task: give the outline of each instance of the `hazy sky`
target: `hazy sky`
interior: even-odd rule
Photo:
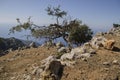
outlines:
[[[100,29],[106,29],[112,26],[113,23],[120,23],[120,0],[0,0],[0,24],[16,24],[16,18],[19,18],[23,20],[24,22],[30,16],[32,16],[32,21],[37,24],[47,24],[53,21],[51,17],[48,16],[45,10],[47,6],[52,5],[50,6],[54,6],[61,5],[61,9],[67,11],[70,16],[74,19],[74,18],[78,18],[78,19],[82,20],[82,22],[93,28]]]

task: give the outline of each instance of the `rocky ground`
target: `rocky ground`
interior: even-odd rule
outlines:
[[[41,79],[40,77],[41,73],[41,67],[42,63],[40,62],[50,56],[58,54],[58,51],[56,47],[49,47],[51,48],[43,47],[33,48],[22,50],[18,50],[12,51],[5,55],[0,57],[0,80],[120,80],[120,36],[116,36],[113,34],[104,34],[103,36],[107,39],[114,39],[115,41],[114,47],[112,50],[104,49],[106,48],[101,48],[97,49],[95,54],[90,57],[86,58],[80,58],[68,61],[73,62],[75,63],[69,66],[64,65],[62,71],[61,77],[56,79],[50,78]],[[51,67],[53,70],[56,65],[55,65]],[[58,66],[58,63],[57,64]]]

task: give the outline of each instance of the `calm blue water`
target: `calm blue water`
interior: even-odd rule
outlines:
[[[30,35],[30,32],[28,31],[17,32],[14,34],[12,34],[8,35],[9,31],[9,29],[16,25],[17,24],[0,24],[0,37],[9,38],[9,37],[13,37],[24,40],[28,40],[27,39],[25,35]],[[102,29],[98,28],[100,29],[95,28],[91,28],[92,30],[93,32],[94,30],[94,34],[97,32],[102,32],[100,31],[104,32],[110,30],[106,28],[104,29]],[[44,39],[41,39],[37,40],[33,38],[29,38],[29,40],[35,41],[41,43],[45,42],[44,41]],[[57,39],[56,38],[55,42],[60,41],[65,44],[66,44],[64,40],[61,38]]]

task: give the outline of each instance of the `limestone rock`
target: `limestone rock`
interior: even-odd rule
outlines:
[[[107,40],[104,45],[105,48],[111,50],[113,49],[115,42],[115,40]]]
[[[64,54],[63,54],[60,59],[63,60],[72,60],[74,58],[75,54],[73,53],[74,54],[68,53]]]
[[[114,27],[109,31],[108,32],[109,35],[111,33],[116,36],[120,36],[120,26],[116,27],[112,26]]]
[[[67,48],[65,47],[60,47],[62,48],[58,49],[58,52],[61,53],[66,53],[67,52]]]
[[[94,36],[103,36],[105,34],[103,32],[99,32]]]
[[[75,48],[71,50],[71,54],[81,54],[85,52],[85,51],[84,47],[79,47]]]
[[[31,74],[36,75],[40,75],[43,71],[43,69],[38,67],[35,67],[31,73]]]
[[[92,47],[90,43],[91,42],[87,42],[82,45],[84,46],[81,46],[83,51],[82,53],[86,53],[95,54],[96,52],[96,50],[92,48]]]
[[[114,46],[115,42],[115,40],[108,40],[102,36],[98,36],[100,37],[93,37],[91,41],[91,46],[96,49],[100,49],[98,48],[102,47],[106,49],[112,50]]]
[[[113,60],[113,62],[111,63],[115,64],[119,64],[118,60]]]
[[[41,75],[41,80],[60,80],[61,76],[62,78],[63,67],[60,61],[53,61],[51,62],[50,63],[48,69],[44,70],[41,74],[40,77]]]
[[[58,49],[62,47],[64,47],[64,46],[61,42],[60,42],[56,43],[57,50]]]
[[[66,61],[61,61],[61,64],[65,66],[73,67],[76,63],[76,61],[71,61],[73,60],[69,61],[71,60],[64,60]]]
[[[107,40],[107,39],[102,36],[98,37],[93,37],[91,41],[91,46],[96,49],[100,49],[99,48],[104,46],[104,45]]]
[[[110,66],[110,62],[103,62],[103,66],[104,65],[109,67]]]
[[[88,58],[92,56],[90,53],[85,53],[84,54],[80,54],[80,55],[76,57],[78,58],[85,58],[83,57]]]
[[[50,56],[40,62],[43,64],[46,64],[51,62],[52,61],[57,59],[53,56]]]
[[[62,62],[64,60],[72,60],[80,58],[84,56],[85,57],[86,55],[87,59],[89,56],[90,58],[92,54],[95,54],[96,50],[92,49],[92,48],[89,42],[87,44],[86,42],[83,46],[72,49],[70,53],[63,54],[61,57]]]
[[[46,47],[48,45],[45,43],[40,46],[42,47]]]
[[[31,76],[26,74],[23,75],[24,80],[31,80]]]

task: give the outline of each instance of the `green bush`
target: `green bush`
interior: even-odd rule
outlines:
[[[91,30],[87,25],[81,25],[71,30],[69,36],[69,41],[74,44],[79,45],[80,45],[90,40],[92,37],[93,32]]]

